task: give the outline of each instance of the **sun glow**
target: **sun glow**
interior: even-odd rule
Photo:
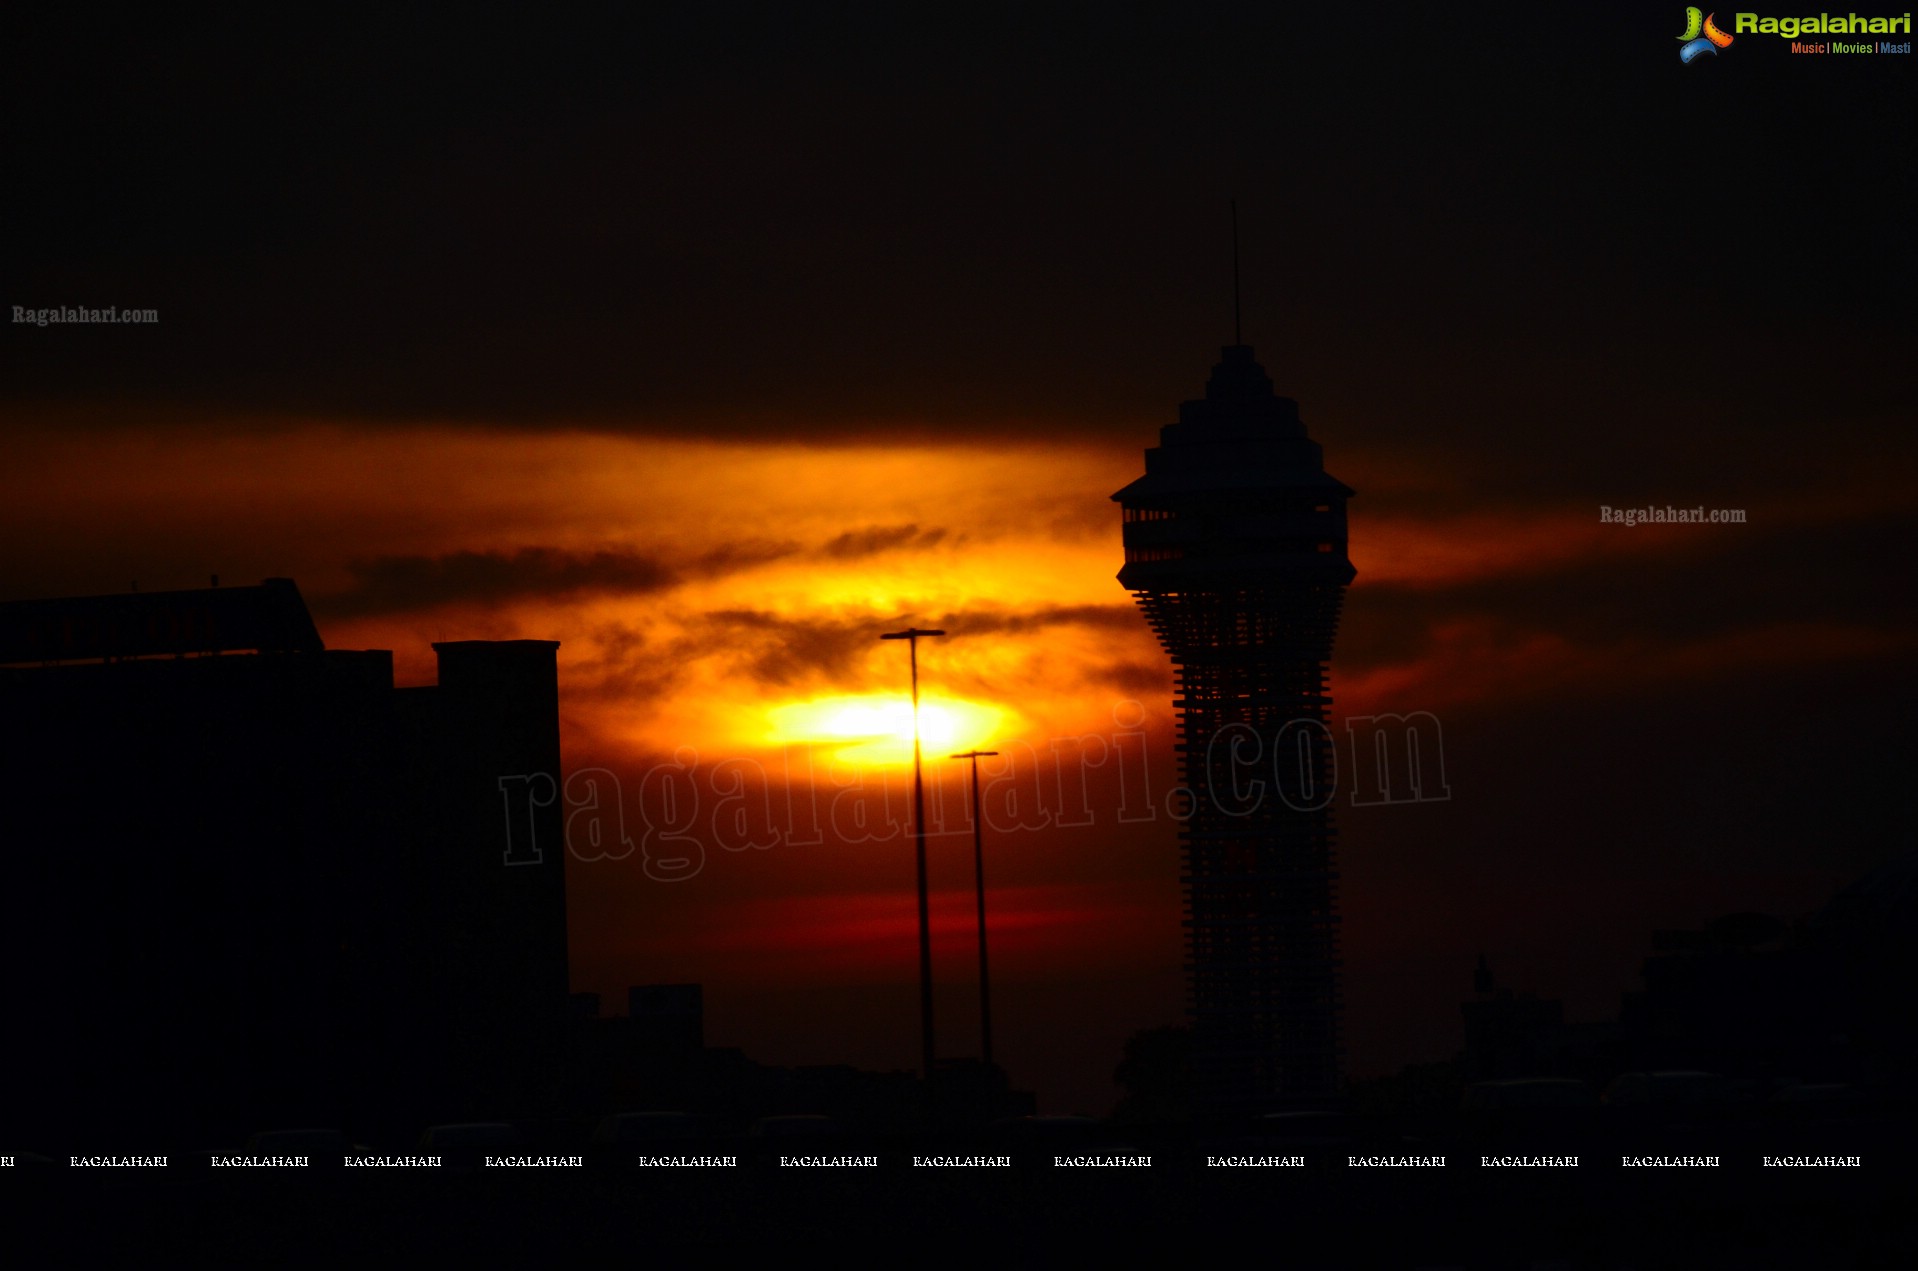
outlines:
[[[834,757],[855,763],[908,764],[912,758],[913,714],[910,699],[887,695],[861,695],[823,698],[774,707],[768,714],[769,727],[765,739],[771,745],[802,743],[833,747]],[[1015,721],[1012,712],[1003,708],[961,700],[928,696],[920,699],[919,720],[922,751],[929,758],[937,758],[955,750],[984,746],[1005,735]]]

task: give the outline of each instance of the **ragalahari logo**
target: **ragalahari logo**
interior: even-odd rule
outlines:
[[[1686,30],[1677,38],[1684,42],[1679,51],[1682,63],[1688,64],[1703,54],[1716,54],[1716,49],[1725,47],[1732,43],[1733,37],[1716,27],[1713,20],[1715,14],[1705,15],[1696,7],[1687,7],[1686,12]]]

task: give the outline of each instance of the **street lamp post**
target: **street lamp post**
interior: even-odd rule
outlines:
[[[934,1064],[933,983],[929,923],[928,885],[916,661],[917,638],[944,636],[945,631],[909,628],[903,631],[884,634],[879,638],[889,640],[902,639],[908,641],[911,670],[913,729],[914,813],[920,965],[923,1073],[930,1095]]]
[[[976,750],[950,756],[955,759],[965,759],[971,762],[971,803],[974,835],[978,930],[982,1056],[984,1064],[990,1068],[993,1062],[985,897],[983,878],[982,825],[979,789],[978,760],[983,757],[997,756],[998,752]]]

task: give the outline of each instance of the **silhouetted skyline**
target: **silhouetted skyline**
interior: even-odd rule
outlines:
[[[912,1068],[917,1050],[911,862],[890,722],[900,678],[872,634],[912,624],[949,630],[920,667],[946,727],[927,755],[994,748],[1007,767],[986,766],[995,1058],[1050,1111],[1104,1111],[1126,1037],[1184,1014],[1170,670],[1111,575],[1120,540],[1106,495],[1137,475],[1138,449],[1233,332],[1227,200],[1239,200],[1245,340],[1301,402],[1354,489],[1351,590],[1332,663],[1347,1076],[1362,1079],[1458,1052],[1460,981],[1483,951],[1507,988],[1562,1002],[1569,1021],[1611,1020],[1645,957],[1647,934],[1747,910],[1800,918],[1908,842],[1913,613],[1905,559],[1918,481],[1904,364],[1913,336],[1910,58],[1794,58],[1764,36],[1682,65],[1676,12],[1590,4],[1530,15],[1412,6],[1309,12],[1183,6],[1055,23],[1035,11],[824,15],[638,11],[572,20],[310,26],[267,10],[218,22],[145,13],[105,30],[73,13],[8,16],[5,65],[8,305],[152,307],[153,325],[9,324],[0,409],[0,601],[198,589],[208,579],[296,578],[329,648],[392,650],[397,685],[431,684],[440,640],[556,640],[563,754],[622,800],[567,872],[571,986],[618,1004],[631,984],[704,984],[707,1040],[770,1062]],[[929,843],[938,1018],[974,1018],[974,905],[961,764],[929,764],[949,831]],[[1372,799],[1369,718],[1425,712],[1442,728],[1446,801]],[[1620,525],[1603,509],[1735,509],[1743,522]],[[891,774],[894,792],[832,800],[834,775]]]
[[[437,642],[438,684],[395,689],[390,652],[325,649],[293,580],[260,585],[0,603],[0,782],[19,858],[6,897],[7,948],[0,989],[29,1044],[0,1090],[0,1119],[14,1140],[121,1149],[217,1142],[263,1129],[316,1126],[370,1130],[486,1116],[548,1114],[561,1076],[569,981],[555,642],[526,640]]]

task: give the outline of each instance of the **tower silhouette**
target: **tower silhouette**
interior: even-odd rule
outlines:
[[[1279,396],[1248,345],[1225,346],[1201,400],[1186,402],[1146,455],[1146,474],[1111,497],[1122,505],[1125,564],[1117,578],[1133,595],[1175,666],[1181,779],[1190,796],[1181,832],[1189,1004],[1194,1026],[1193,1074],[1196,1107],[1209,1115],[1243,1115],[1333,1095],[1339,1084],[1338,965],[1331,815],[1336,760],[1328,727],[1327,667],[1344,593],[1355,574],[1347,555],[1346,502],[1355,492],[1325,472],[1320,445],[1308,438],[1295,401]]]

